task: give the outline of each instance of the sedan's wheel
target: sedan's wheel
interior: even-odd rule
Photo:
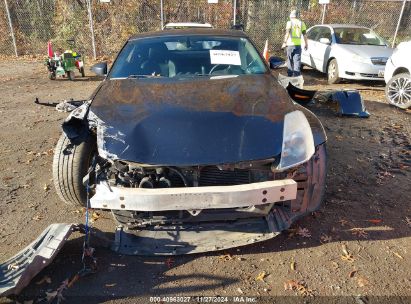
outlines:
[[[339,82],[340,81],[339,74],[338,65],[336,59],[333,59],[329,62],[327,70],[328,78],[328,83],[331,84],[335,84]]]
[[[394,76],[389,80],[385,88],[386,98],[389,103],[398,107],[404,109],[411,107],[411,75],[406,73],[402,73]]]
[[[55,189],[61,200],[70,205],[82,206],[86,206],[87,194],[86,189],[83,185],[83,178],[87,173],[90,166],[96,150],[96,142],[95,138],[90,136],[85,141],[78,145],[73,145],[63,132],[55,148],[53,162],[53,178]]]

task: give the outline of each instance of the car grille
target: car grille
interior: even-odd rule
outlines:
[[[199,179],[199,186],[221,186],[236,185],[247,184],[252,182],[252,175],[250,170],[235,169],[233,170],[220,170],[215,166],[208,166],[201,169]]]
[[[372,56],[371,61],[374,65],[386,65],[388,58],[386,57],[373,57]]]

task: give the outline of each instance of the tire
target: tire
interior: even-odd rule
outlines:
[[[56,78],[56,74],[53,72],[49,72],[49,76],[48,74],[50,80],[55,80]]]
[[[411,75],[407,73],[401,73],[394,76],[390,79],[386,85],[385,90],[386,98],[389,103],[400,108],[405,109],[411,107]]]
[[[340,82],[339,73],[337,61],[336,59],[332,59],[329,63],[327,67],[327,71],[328,81],[329,84],[335,84]]]
[[[83,186],[83,178],[87,173],[96,150],[96,142],[95,138],[91,136],[87,138],[87,140],[78,145],[73,145],[64,133],[60,137],[55,148],[53,162],[53,180],[56,191],[61,200],[67,204],[77,206],[86,206],[87,195],[85,186]]]
[[[75,79],[75,75],[74,71],[69,71],[67,72],[69,80],[73,81]]]
[[[83,78],[84,76],[85,78],[85,74],[84,67],[81,67],[80,72]]]

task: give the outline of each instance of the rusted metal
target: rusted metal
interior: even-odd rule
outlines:
[[[122,159],[141,163],[178,166],[185,165],[198,165],[232,163],[250,160],[265,159],[280,154],[282,142],[282,132],[284,115],[300,108],[293,103],[285,90],[278,85],[275,78],[268,73],[257,75],[243,75],[220,79],[211,79],[213,77],[136,79],[106,80],[94,98],[90,109],[99,120],[98,143],[101,156],[114,159]],[[316,146],[326,140],[322,125],[312,113],[304,109],[303,111],[312,126]]]

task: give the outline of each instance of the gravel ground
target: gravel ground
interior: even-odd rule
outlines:
[[[380,296],[408,296],[404,301],[411,301],[411,113],[390,106],[384,102],[384,86],[380,83],[363,82],[326,86],[324,76],[311,70],[304,70],[307,88],[325,89],[345,87],[359,89],[372,116],[368,119],[338,117],[330,104],[317,104],[309,108],[323,121],[328,137],[328,178],[324,204],[319,211],[302,219],[288,231],[269,241],[226,251],[170,258],[121,256],[98,246],[96,252],[99,268],[96,274],[81,279],[63,292],[69,303],[149,303],[147,296],[260,296],[260,300],[300,302],[304,299],[321,299],[328,303],[343,299],[353,303],[365,303]],[[29,244],[52,222],[84,222],[83,211],[63,204],[57,196],[52,184],[51,168],[53,149],[60,134],[60,126],[66,114],[58,112],[52,107],[33,104],[35,98],[52,102],[70,98],[86,99],[101,81],[95,78],[49,81],[44,66],[39,62],[18,61],[13,62],[0,62],[0,156],[0,260],[4,261]],[[81,267],[82,235],[74,234],[51,265],[38,275],[16,300],[21,302],[38,303],[48,295],[52,295],[66,278],[73,276]],[[101,212],[94,226],[110,235],[114,230],[114,223],[109,213]],[[0,298],[0,302],[13,302],[13,299]]]

